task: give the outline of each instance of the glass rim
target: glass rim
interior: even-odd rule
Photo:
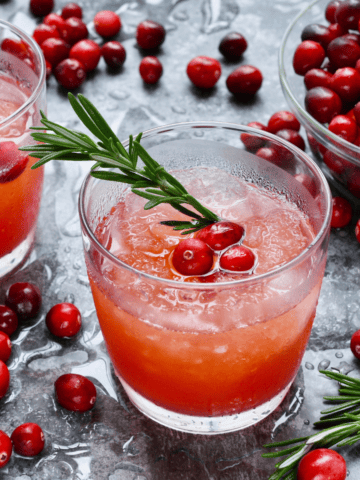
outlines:
[[[87,188],[91,180],[103,182],[104,180],[95,179],[89,172],[86,176],[82,183],[79,194],[78,203],[79,215],[81,224],[90,240],[96,247],[98,251],[114,264],[119,267],[124,268],[142,277],[150,280],[168,285],[184,288],[197,289],[215,288],[239,285],[253,284],[278,275],[288,269],[292,268],[306,259],[311,253],[323,240],[330,228],[330,223],[332,207],[330,187],[323,173],[316,163],[304,152],[297,147],[285,140],[270,133],[240,124],[222,122],[202,121],[195,121],[193,122],[183,122],[165,125],[147,130],[143,132],[142,139],[158,134],[165,133],[176,129],[185,128],[217,128],[237,131],[240,133],[252,133],[266,137],[270,140],[274,140],[279,143],[285,146],[293,153],[300,156],[309,169],[319,178],[324,191],[326,209],[320,230],[311,243],[298,255],[288,262],[279,267],[259,275],[251,276],[243,276],[237,280],[214,283],[206,282],[202,283],[186,282],[164,278],[149,274],[133,267],[124,262],[110,252],[98,241],[87,220],[84,202]],[[128,147],[129,141],[122,141],[124,148]]]
[[[25,32],[18,27],[14,25],[7,21],[0,19],[0,26],[3,26],[7,28],[30,44],[31,48],[36,52],[37,57],[39,60],[40,69],[38,81],[36,86],[34,90],[29,97],[17,110],[0,122],[0,128],[2,128],[13,121],[31,107],[39,97],[45,83],[46,75],[46,69],[45,60],[41,50],[39,46],[34,39],[33,39]]]

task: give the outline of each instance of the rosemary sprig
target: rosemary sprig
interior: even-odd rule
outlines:
[[[177,210],[192,218],[188,221],[164,221],[160,223],[173,227],[176,230],[183,230],[182,234],[192,233],[220,220],[218,216],[204,206],[188,193],[181,183],[164,169],[140,144],[142,133],[138,134],[135,139],[130,135],[128,152],[124,147],[103,117],[96,108],[87,98],[80,94],[76,97],[69,92],[68,97],[74,111],[86,128],[99,140],[96,144],[88,135],[81,132],[68,129],[51,121],[41,111],[41,122],[44,127],[33,127],[32,138],[41,144],[25,146],[20,150],[29,151],[30,155],[40,160],[31,167],[36,168],[52,160],[77,161],[86,161],[90,160],[95,162],[91,169],[91,175],[96,178],[129,184],[132,192],[148,200],[144,207],[148,210],[162,203],[167,203]],[[143,165],[138,167],[138,158],[142,159]],[[107,169],[118,169],[119,173]],[[188,209],[184,204],[193,208]]]
[[[308,436],[264,445],[265,448],[274,447],[283,447],[294,446],[277,451],[263,454],[263,458],[273,458],[288,455],[286,459],[275,464],[276,471],[269,478],[269,480],[296,480],[297,467],[302,457],[312,449],[321,448],[329,448],[335,445],[339,447],[347,445],[352,445],[360,440],[360,380],[336,372],[321,370],[320,372],[329,378],[339,382],[339,396],[325,396],[323,400],[338,404],[339,406],[323,410],[319,421],[314,423],[315,427],[322,428],[321,432]]]

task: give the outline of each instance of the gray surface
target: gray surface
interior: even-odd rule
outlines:
[[[264,480],[268,478],[276,461],[261,459],[262,445],[274,439],[279,440],[312,433],[311,425],[322,408],[322,396],[336,391],[336,384],[319,376],[318,367],[321,363],[359,376],[359,364],[352,356],[349,347],[351,333],[360,328],[360,248],[353,233],[354,225],[331,234],[329,258],[315,322],[308,349],[296,380],[284,402],[273,414],[256,426],[241,432],[213,437],[190,435],[168,430],[143,417],[129,402],[112,370],[97,322],[83,258],[77,207],[77,195],[87,167],[59,164],[47,165],[44,193],[35,249],[24,269],[16,274],[0,290],[0,302],[8,284],[21,279],[38,283],[43,293],[43,308],[36,319],[22,326],[13,337],[13,352],[10,360],[11,388],[0,404],[0,428],[10,434],[20,422],[35,421],[43,427],[46,437],[46,446],[42,454],[32,460],[15,456],[0,473],[0,478],[6,480],[103,480],[226,480]],[[122,139],[133,133],[159,125],[190,120],[214,120],[244,123],[255,120],[266,123],[271,114],[286,107],[277,76],[277,51],[284,31],[289,22],[308,2],[293,0],[168,0],[100,1],[82,0],[86,20],[90,26],[94,14],[103,8],[118,9],[124,26],[118,37],[127,50],[127,59],[122,70],[116,73],[109,72],[103,61],[80,90],[96,104]],[[235,100],[226,89],[225,78],[237,65],[223,60],[217,50],[220,39],[229,31],[239,31],[247,38],[249,46],[241,62],[261,67],[264,77],[263,86],[254,100],[244,104]],[[167,29],[167,37],[159,53],[165,71],[158,85],[145,87],[138,73],[138,66],[142,55],[134,43],[135,26],[146,17],[161,21]],[[53,383],[59,375],[70,371],[90,376],[97,386],[98,400],[92,412],[79,415],[62,410],[53,399]],[[82,334],[73,340],[59,340],[49,335],[44,324],[44,316],[52,305],[65,300],[75,302],[83,314]],[[185,72],[188,61],[199,53],[221,59],[223,72],[217,87],[203,95],[190,84]],[[48,112],[50,118],[69,127],[79,127],[63,91],[52,77],[48,86]],[[0,1],[0,16],[33,31],[34,21],[28,13],[28,0]],[[349,480],[358,479],[360,445],[341,450],[348,462]],[[65,1],[56,0],[56,9],[60,10]]]

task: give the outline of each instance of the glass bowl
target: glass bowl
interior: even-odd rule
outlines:
[[[331,184],[335,186],[339,192],[355,204],[360,206],[360,148],[329,131],[327,127],[316,120],[305,110],[304,105],[306,90],[304,83],[304,77],[296,74],[293,68],[293,56],[296,48],[301,42],[301,35],[303,28],[310,24],[322,24],[326,26],[330,23],[325,19],[325,10],[330,0],[316,0],[304,9],[290,24],[283,37],[279,55],[279,75],[283,92],[291,110],[296,116],[305,129],[311,150]]]

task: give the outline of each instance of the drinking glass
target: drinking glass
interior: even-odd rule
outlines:
[[[35,41],[18,28],[5,21],[0,20],[0,280],[15,269],[21,266],[26,259],[31,250],[34,240],[43,184],[43,168],[36,170],[31,170],[34,160],[25,153],[19,151],[18,147],[33,143],[30,127],[40,125],[40,110],[46,111],[46,100],[45,65],[41,51]]]
[[[97,228],[128,192],[128,185],[100,180],[90,176],[85,179],[78,199],[86,265],[96,309],[106,346],[116,374],[133,404],[148,417],[173,429],[200,434],[217,434],[241,429],[261,421],[282,402],[297,374],[311,331],[324,272],[330,227],[331,197],[328,185],[320,169],[304,152],[273,135],[237,124],[208,122],[192,122],[165,126],[144,132],[141,143],[153,157],[169,171],[190,171],[190,176],[194,175],[194,168],[218,168],[221,191],[209,190],[210,195],[235,205],[241,200],[241,192],[234,191],[232,183],[221,183],[221,173],[242,179],[283,198],[295,206],[307,217],[313,231],[313,238],[296,257],[272,270],[258,275],[243,275],[222,283],[201,282],[197,283],[160,278],[133,268],[112,254],[109,245],[99,242]],[[241,140],[246,135],[251,140],[269,144],[279,152],[279,162],[275,164],[260,158],[245,149]],[[113,243],[122,241],[114,237]]]

